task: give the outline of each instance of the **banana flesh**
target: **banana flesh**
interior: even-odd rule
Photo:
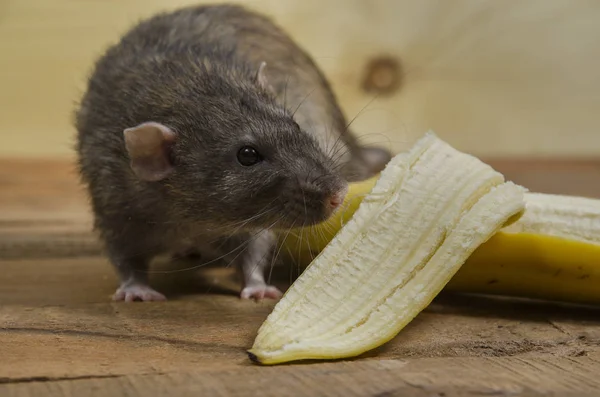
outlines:
[[[503,176],[476,158],[456,150],[429,132],[408,151],[393,158],[351,217],[288,290],[260,328],[253,346],[248,352],[251,359],[262,364],[273,364],[304,359],[334,359],[355,356],[377,347],[391,339],[432,301],[476,248],[489,239],[513,217],[518,217],[524,208],[524,189],[504,180]]]

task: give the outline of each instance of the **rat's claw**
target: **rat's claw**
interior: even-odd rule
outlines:
[[[166,297],[162,294],[156,291],[150,287],[146,285],[136,284],[132,284],[119,287],[113,296],[113,301],[123,301],[127,302],[140,301],[165,301]]]
[[[254,299],[259,300],[265,298],[274,299],[278,299],[282,297],[282,292],[277,288],[273,286],[261,285],[255,286],[248,286],[243,289],[240,295],[241,299]]]

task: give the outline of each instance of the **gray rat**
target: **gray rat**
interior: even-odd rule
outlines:
[[[148,285],[149,262],[157,255],[194,249],[204,257],[235,264],[243,275],[242,298],[279,298],[282,292],[265,282],[265,270],[273,258],[277,231],[325,222],[343,201],[350,182],[367,178],[382,170],[392,156],[385,149],[362,147],[346,127],[346,120],[326,79],[310,57],[267,17],[237,5],[189,6],[159,14],[138,23],[100,57],[89,78],[87,88],[75,112],[78,164],[82,181],[87,187],[94,215],[94,227],[104,243],[109,260],[117,270],[121,284],[113,296],[113,300],[164,300],[165,296]]]

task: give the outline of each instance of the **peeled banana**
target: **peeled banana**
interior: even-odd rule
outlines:
[[[407,152],[394,157],[344,226],[337,232],[285,294],[262,325],[249,353],[251,359],[264,365],[304,359],[334,359],[359,355],[390,340],[432,301],[476,248],[486,241],[507,223],[518,218],[524,209],[524,189],[504,179],[502,175],[472,156],[457,151],[432,133],[428,133]]]
[[[600,199],[526,192],[524,196],[526,208],[523,215],[514,223],[502,229],[489,240],[477,248],[447,285],[444,290],[463,292],[492,294],[577,303],[600,304]],[[371,191],[378,178],[353,184],[342,210],[326,223],[288,235],[285,244],[294,256],[286,259],[295,262],[300,266],[306,266],[332,240],[334,236],[353,216],[365,196]]]

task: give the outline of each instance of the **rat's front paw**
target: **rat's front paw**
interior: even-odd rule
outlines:
[[[254,299],[259,300],[264,298],[277,299],[281,298],[283,294],[279,289],[273,286],[268,286],[263,284],[263,285],[248,286],[243,289],[240,295],[241,299]]]
[[[162,294],[156,291],[150,287],[146,285],[140,284],[131,284],[122,286],[118,289],[113,296],[113,301],[123,301],[127,302],[140,301],[165,301],[166,297]]]

